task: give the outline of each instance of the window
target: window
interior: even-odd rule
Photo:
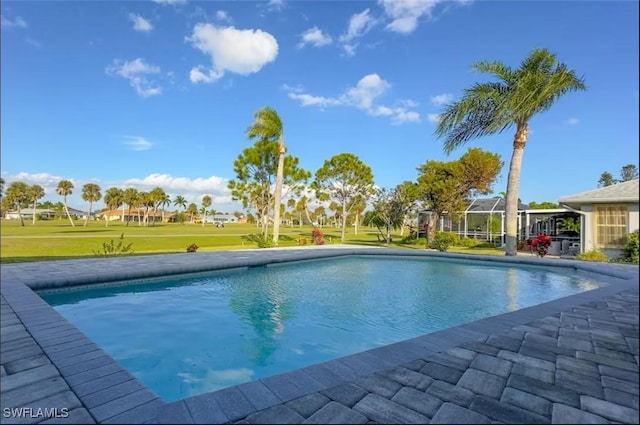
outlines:
[[[600,248],[607,247],[621,247],[625,245],[628,231],[627,228],[627,210],[626,206],[616,205],[608,205],[604,206],[596,206],[595,211],[595,219],[596,233],[595,231],[596,246]]]

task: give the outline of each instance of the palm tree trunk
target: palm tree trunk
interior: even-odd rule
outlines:
[[[356,235],[358,234],[359,216],[359,212],[357,209],[355,212],[354,230],[354,232],[355,236]]]
[[[24,226],[24,220],[22,216],[21,211],[20,205],[18,202],[17,207],[18,215],[19,217],[21,226]]]
[[[517,256],[517,234],[518,198],[519,184],[524,147],[527,140],[528,131],[526,123],[517,123],[517,127],[513,145],[513,151],[510,163],[507,186],[506,203],[506,224],[505,228],[506,234],[505,256]]]
[[[341,239],[341,243],[344,243],[345,239],[345,235],[347,218],[346,201],[343,201],[342,210],[342,222]]]
[[[274,244],[277,246],[279,237],[280,215],[280,207],[282,190],[283,182],[284,162],[285,148],[282,134],[280,134],[278,164],[276,178],[276,182],[274,198],[274,212],[273,235]]]
[[[72,226],[73,227],[75,227],[75,225],[71,217],[70,216],[66,202],[66,197],[65,195],[63,204],[64,204],[65,211],[69,219]]]
[[[35,225],[36,219],[36,210],[37,200],[34,200],[32,214],[32,225]]]
[[[306,204],[304,209],[307,220],[311,224],[313,224],[313,220],[311,219],[307,205]]]
[[[85,219],[84,227],[86,227],[88,223],[89,218],[91,214],[92,206],[92,202],[90,202],[89,210],[87,215]]]

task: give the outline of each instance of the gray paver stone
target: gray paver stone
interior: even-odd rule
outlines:
[[[138,380],[130,380],[125,382],[115,385],[82,397],[82,401],[85,407],[91,409],[126,395],[145,388]]]
[[[228,419],[216,401],[212,396],[211,393],[206,393],[201,395],[190,397],[184,400],[186,406],[195,423],[224,423],[228,421]]]
[[[569,405],[577,408],[580,407],[580,398],[577,392],[567,388],[559,387],[540,381],[516,374],[512,374],[507,381],[507,386],[542,397],[552,401]]]
[[[166,404],[159,399],[153,399],[153,400],[133,408],[110,418],[102,422],[106,424],[120,424],[143,423],[150,423],[157,415],[158,409]]]
[[[398,382],[403,385],[413,387],[423,391],[429,387],[433,381],[433,379],[425,375],[403,367],[395,368],[379,372],[377,373],[391,380]]]
[[[7,392],[23,386],[54,377],[59,376],[58,370],[52,364],[48,364],[35,368],[17,373],[0,378],[0,384],[3,392]]]
[[[391,400],[411,409],[428,417],[433,417],[443,402],[439,399],[423,392],[407,387],[403,387]]]
[[[307,424],[365,424],[370,420],[363,415],[336,402],[331,401],[302,423]]]
[[[499,348],[479,342],[475,341],[470,341],[462,344],[461,346],[468,349],[473,351],[479,353],[495,356],[500,350]]]
[[[486,344],[494,346],[503,350],[514,352],[514,353],[519,351],[521,344],[521,340],[504,336],[494,336],[487,340]]]
[[[526,333],[525,336],[525,341],[531,341],[540,344],[546,345],[557,346],[558,344],[558,340],[559,339],[548,336],[542,335],[538,333]]]
[[[213,397],[229,420],[233,421],[238,420],[256,411],[256,409],[242,393],[242,392],[235,387],[230,387],[212,393],[212,397]]]
[[[473,392],[458,386],[455,386],[443,381],[436,381],[427,389],[427,393],[439,398],[439,399],[457,404],[466,407],[470,405],[475,395]]]
[[[604,398],[603,387],[601,381],[584,375],[564,370],[556,370],[555,385],[571,389],[581,394],[591,395],[598,398]]]
[[[625,392],[610,388],[605,388],[604,391],[605,396],[605,400],[613,403],[618,404],[637,410],[639,409],[639,400],[638,396]]]
[[[245,418],[246,421],[253,424],[301,424],[305,419],[299,414],[283,405],[277,405],[252,414]]]
[[[447,354],[466,360],[470,361],[474,361],[473,360],[477,354],[475,351],[459,347],[456,347],[445,350],[444,353]]]
[[[338,386],[333,387],[320,391],[320,393],[325,395],[331,399],[348,407],[352,407],[359,401],[367,395],[367,391],[357,386],[350,383],[346,383]]]
[[[458,386],[465,388],[477,394],[480,394],[495,398],[499,398],[507,382],[504,378],[475,369],[468,369],[464,374],[458,383]]]
[[[153,423],[158,424],[193,424],[194,422],[183,399],[179,401],[163,405],[158,410],[157,416],[154,418]]]
[[[353,381],[353,383],[365,389],[370,392],[378,394],[384,397],[391,398],[403,387],[399,383],[378,375],[373,374],[364,376]]]
[[[428,363],[421,369],[420,373],[428,376],[434,379],[448,382],[455,385],[459,380],[462,376],[462,372],[458,370],[447,367],[437,363]]]
[[[61,417],[57,418],[52,418],[40,423],[45,424],[96,424],[95,420],[85,408],[78,408],[72,410],[68,412],[68,417],[64,418]]]
[[[578,351],[593,352],[593,344],[590,342],[583,339],[574,338],[569,336],[565,336],[561,335],[558,339],[558,346]]]
[[[405,363],[401,365],[403,367],[417,372],[418,371],[423,368],[426,363],[424,360],[418,359],[413,361]]]
[[[502,403],[496,400],[481,396],[477,396],[474,400],[469,408],[474,411],[482,414],[492,419],[501,421],[507,423],[522,423],[526,424],[543,423],[548,423],[549,419],[545,417],[524,409],[506,403]]]
[[[2,363],[8,363],[17,360],[23,359],[27,357],[31,357],[44,354],[39,346],[35,342],[32,344],[26,345],[20,348],[6,352],[2,354]]]
[[[519,353],[525,356],[555,363],[557,357],[556,354],[549,350],[541,349],[524,343],[519,351]]]
[[[587,411],[614,421],[618,421],[624,423],[637,423],[638,419],[638,411],[630,408],[588,396],[580,396],[581,409]]]
[[[157,398],[155,394],[146,389],[142,389],[106,403],[100,405],[94,408],[89,408],[90,412],[95,419],[100,422],[125,412]]]
[[[3,408],[10,407],[21,407],[27,404],[40,399],[51,396],[55,394],[69,390],[68,386],[61,376],[57,376],[47,379],[38,381],[27,385],[16,388],[10,391],[3,391],[0,394],[0,404]]]
[[[8,363],[3,366],[3,371],[5,371],[5,374],[14,374],[36,368],[45,365],[51,364],[48,358],[43,354],[34,356],[23,359],[16,360],[12,362]]]
[[[492,421],[486,416],[465,408],[464,408],[452,403],[444,403],[433,417],[430,423],[435,424],[488,424]]]
[[[446,355],[441,353],[433,353],[425,356],[424,360],[428,362],[435,363],[464,372],[467,369],[471,362],[468,360]]]
[[[590,361],[603,365],[609,366],[620,369],[627,370],[638,373],[638,365],[635,361],[635,358],[633,363],[621,360],[586,352],[580,351],[576,351],[576,358]]]
[[[636,396],[640,395],[640,390],[638,381],[634,382],[627,381],[612,377],[604,376],[601,379],[603,386],[609,388],[614,389],[636,395]]]
[[[260,381],[252,381],[247,383],[242,384],[237,387],[257,410],[261,410],[281,403],[277,396],[273,393]]]
[[[511,352],[511,351],[502,350],[496,355],[499,357],[509,361],[533,368],[538,368],[550,371],[555,371],[555,363],[550,361],[540,359],[532,357],[518,353]]]
[[[130,373],[126,371],[122,371],[95,379],[76,384],[70,384],[76,394],[82,397],[105,389],[134,379]]]
[[[548,400],[514,388],[507,387],[503,392],[500,400],[544,416],[549,417],[551,414],[551,409],[552,403]]]
[[[329,398],[319,393],[313,393],[285,403],[285,407],[286,406],[294,410],[304,417],[308,418],[327,404],[332,401]]]
[[[623,361],[633,363],[635,360],[632,354],[626,352],[622,352],[617,350],[613,350],[596,346],[594,349],[596,355],[608,357],[614,359],[622,360]]]
[[[354,406],[354,410],[358,411],[373,420],[380,423],[393,424],[397,423],[401,424],[416,423],[428,423],[428,418],[418,413],[399,404],[382,397],[376,394],[369,394]]]
[[[600,378],[600,373],[596,364],[592,362],[579,359],[572,357],[562,356],[558,356],[556,362],[556,368],[562,370],[566,370],[598,379]]]
[[[549,370],[534,368],[521,364],[514,364],[512,369],[511,374],[515,374],[525,376],[529,378],[544,382],[549,384],[553,384],[555,380],[555,373]]]
[[[511,370],[513,363],[507,360],[502,359],[484,354],[478,354],[472,362],[470,366],[471,368],[476,369],[495,375],[505,378],[507,378]]]

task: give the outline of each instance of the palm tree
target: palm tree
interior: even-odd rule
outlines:
[[[153,207],[153,211],[154,215],[152,225],[155,226],[157,210],[159,206],[163,203],[166,197],[166,194],[163,189],[159,187],[154,187],[149,193],[149,201]]]
[[[28,188],[28,195],[29,199],[33,202],[32,207],[32,225],[35,225],[36,219],[36,213],[37,201],[43,198],[45,194],[44,190],[41,186],[36,184]]]
[[[75,227],[74,223],[69,213],[68,208],[66,201],[67,196],[72,194],[72,190],[74,186],[72,182],[68,180],[61,180],[57,186],[56,191],[59,195],[63,196],[63,203],[65,211],[71,223],[72,227]]]
[[[174,207],[175,206],[178,206],[182,208],[182,209],[186,209],[187,205],[187,201],[186,200],[183,196],[179,195],[178,194],[173,202]]]
[[[164,222],[165,216],[165,209],[166,207],[171,205],[171,199],[169,195],[167,194],[165,194],[163,200],[161,201],[162,211],[162,222]]]
[[[515,71],[501,62],[490,62],[482,61],[474,64],[473,69],[489,73],[498,78],[497,82],[476,83],[473,87],[466,89],[461,99],[446,106],[444,112],[439,115],[439,122],[434,134],[438,138],[445,138],[443,150],[447,153],[471,140],[515,127],[515,133],[508,177],[506,203],[506,246],[505,253],[508,257],[517,255],[516,247],[517,237],[517,204],[522,158],[528,134],[528,123],[535,114],[548,110],[554,102],[566,93],[586,89],[583,79],[576,77],[574,70],[569,70],[565,64],[556,62],[556,56],[545,49],[534,49]]]
[[[107,206],[109,213],[113,210],[117,209],[123,202],[123,193],[124,193],[121,189],[114,187],[110,187],[106,192],[104,196],[104,201]],[[106,220],[105,227],[108,227],[110,219],[110,215]]]
[[[286,151],[283,136],[283,126],[280,118],[276,111],[269,107],[265,106],[254,113],[254,121],[247,130],[247,134],[250,139],[256,138],[272,140],[277,140],[279,148],[278,162],[276,176],[275,190],[273,202],[274,208],[273,236],[274,244],[278,246],[280,219],[280,210],[279,206],[281,202],[284,167],[284,156]]]
[[[131,217],[132,208],[134,207],[139,208],[140,196],[138,190],[134,188],[126,188],[123,193],[123,197],[122,201],[128,206],[129,213],[129,217]],[[126,226],[128,226],[131,219],[129,218],[126,222]],[[140,223],[139,209],[138,211],[138,220]]]
[[[190,203],[188,206],[186,211],[190,214],[190,223],[193,223],[194,221],[194,216],[198,211],[197,205],[194,203]]]
[[[92,203],[98,201],[101,197],[100,187],[96,184],[92,183],[88,183],[83,186],[82,191],[82,200],[89,202],[89,208],[88,213],[85,218],[84,226],[86,226],[90,217],[92,209]]]
[[[205,195],[202,199],[202,207],[201,211],[203,215],[202,218],[202,225],[204,228],[205,221],[205,217],[207,209],[211,204],[212,203],[212,199],[209,195]]]
[[[27,204],[29,201],[29,193],[30,189],[28,185],[24,182],[14,181],[8,186],[4,201],[5,201],[12,206],[17,209],[18,216],[20,220],[20,225],[24,227],[24,220],[21,211],[22,206]]]

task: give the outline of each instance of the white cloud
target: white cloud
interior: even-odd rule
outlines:
[[[20,172],[15,175],[4,180],[11,181],[20,181],[30,185],[37,184],[44,188],[45,194],[56,195],[56,188],[59,182],[65,178],[47,173],[36,173]],[[74,179],[66,178],[75,185]]]
[[[153,2],[161,4],[174,5],[182,5],[187,3],[187,0],[152,0]]]
[[[127,140],[122,143],[127,146],[129,150],[138,151],[143,151],[151,149],[154,144],[143,137],[133,136],[126,136]]]
[[[431,97],[430,99],[432,103],[436,106],[441,106],[450,103],[453,99],[453,95],[446,93],[442,93],[444,94],[439,94]]]
[[[271,10],[278,11],[283,9],[285,5],[285,4],[284,0],[269,0],[267,6],[268,9]]]
[[[343,105],[354,107],[358,109],[363,110],[372,116],[381,116],[390,117],[392,124],[400,124],[406,122],[420,122],[420,115],[416,112],[408,109],[417,105],[417,103],[411,100],[400,100],[393,106],[378,104],[377,100],[391,88],[391,85],[377,74],[373,73],[365,76],[353,87],[347,89],[344,93],[337,97],[329,97],[317,96],[306,93],[300,88],[291,87],[286,85],[284,87],[288,92],[288,97],[299,101],[302,106],[315,106],[322,107]]]
[[[216,19],[220,21],[231,22],[231,19],[228,13],[229,12],[227,12],[223,10],[217,10],[216,13]]]
[[[129,18],[133,23],[133,30],[141,32],[149,32],[153,29],[153,25],[147,20],[141,16],[136,14],[130,13]]]
[[[296,47],[301,48],[308,44],[310,44],[316,47],[319,47],[333,43],[332,42],[332,38],[328,34],[324,34],[321,29],[316,26],[305,31],[301,36],[301,41]]]
[[[384,8],[385,16],[392,21],[385,27],[394,32],[404,34],[408,34],[412,32],[417,28],[419,19],[423,17],[431,18],[433,9],[440,0],[378,0],[378,3]]]
[[[577,118],[574,117],[569,119],[566,122],[566,124],[571,125],[576,125],[581,121]]]
[[[439,114],[432,113],[428,113],[430,114],[427,114],[427,120],[430,122],[435,123],[439,123]]]
[[[137,94],[143,97],[147,97],[160,94],[162,92],[162,88],[148,79],[149,74],[156,74],[160,73],[160,67],[146,63],[143,59],[138,58],[131,61],[114,60],[113,64],[105,69],[106,74],[113,76],[119,76],[129,80],[130,85],[136,90]]]
[[[358,45],[356,40],[366,34],[377,22],[370,14],[370,9],[366,9],[359,13],[352,15],[350,19],[347,32],[340,37],[340,42],[345,52],[350,56],[354,55]]]
[[[203,195],[209,195],[212,199],[212,203],[217,204],[228,204],[232,203],[230,191],[227,187],[228,179],[215,176],[203,178],[174,177],[168,174],[153,173],[143,178],[134,178],[128,179],[122,182],[122,187],[133,187],[139,190],[149,191],[155,187],[160,187],[167,193],[173,196],[178,195],[184,196],[190,202],[194,202],[199,203]]]
[[[214,81],[222,77],[226,71],[243,75],[247,75],[258,72],[264,65],[275,60],[278,53],[278,44],[275,38],[270,34],[261,30],[240,30],[233,27],[217,27],[211,24],[195,24],[192,35],[186,38],[194,47],[211,57],[212,66],[208,71],[201,65],[194,67],[190,73],[190,78],[193,83]]]
[[[7,19],[4,15],[0,15],[0,22],[1,28],[5,29],[18,28],[24,28],[28,27],[26,22],[22,17],[18,16],[14,19],[12,20],[8,18]]]

